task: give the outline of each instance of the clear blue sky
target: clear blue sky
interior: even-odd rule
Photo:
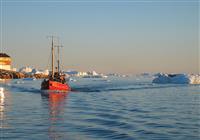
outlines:
[[[104,1],[98,0],[93,1],[87,0],[75,0],[71,1],[67,0],[60,0],[56,1],[50,0],[20,0],[2,0],[1,5],[1,19],[2,27],[1,31],[2,35],[1,43],[4,51],[8,53],[13,59],[13,66],[19,68],[23,66],[31,66],[44,69],[48,66],[48,61],[50,53],[50,41],[45,37],[48,35],[60,36],[60,41],[64,47],[62,50],[63,65],[65,69],[74,69],[83,71],[92,70],[96,70],[100,72],[139,73],[144,72],[177,72],[198,73],[199,65],[198,33],[199,29],[198,0],[131,0],[127,1],[117,0]]]

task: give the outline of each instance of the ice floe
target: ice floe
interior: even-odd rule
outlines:
[[[169,84],[167,83],[171,84],[169,83],[174,84],[200,84],[200,76],[198,73],[197,75],[191,74],[173,74],[157,73],[159,74],[155,74],[155,77],[152,82],[154,83],[163,84]]]

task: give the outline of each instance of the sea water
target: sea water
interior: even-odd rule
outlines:
[[[87,79],[81,78],[75,78],[76,80],[70,82],[73,91],[64,95],[52,94],[48,97],[43,95],[43,93],[40,89],[41,80],[12,80],[1,83],[0,86],[3,90],[0,95],[0,139],[13,140],[61,140],[100,140],[121,139],[119,140],[149,139],[196,140],[200,139],[200,85],[168,84],[152,84],[152,78],[136,77],[123,78],[113,77],[109,77],[106,79],[100,79],[91,78]]]

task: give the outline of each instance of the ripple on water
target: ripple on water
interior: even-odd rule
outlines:
[[[79,86],[79,81],[77,80],[75,89],[79,92],[70,92],[66,98],[60,99],[52,99],[41,97],[39,90],[40,82],[36,81],[30,82],[25,82],[22,84],[12,84],[7,87],[12,97],[12,100],[5,94],[5,102],[10,106],[3,106],[4,111],[0,113],[4,116],[3,120],[10,128],[3,128],[4,136],[0,138],[11,140],[16,139],[24,140],[29,139],[56,139],[61,140],[68,139],[72,140],[109,139],[130,140],[139,139],[188,139],[197,140],[200,138],[199,133],[200,120],[198,111],[199,109],[199,94],[192,94],[199,91],[199,87],[180,85],[161,85],[151,84],[151,82],[137,83],[133,80],[125,81],[119,79],[116,83],[113,79],[108,83],[102,83],[103,81],[90,81]]]

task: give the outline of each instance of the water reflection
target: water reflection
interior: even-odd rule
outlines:
[[[65,137],[64,134],[62,127],[62,125],[64,122],[64,112],[66,101],[66,99],[68,95],[68,93],[62,93],[48,92],[48,94],[42,95],[42,96],[48,100],[49,118],[49,124],[48,132],[49,138],[53,140],[58,139],[63,139]]]
[[[4,94],[4,88],[0,87],[0,119],[1,123],[0,128],[3,128],[4,115],[5,101],[5,94],[4,96],[5,92]]]
[[[9,109],[8,108],[11,101],[10,99],[10,95],[8,91],[4,91],[6,90],[2,87],[0,87],[0,123],[1,121],[0,128],[2,129],[7,128],[9,127],[7,122],[8,118],[6,115],[6,113]]]

